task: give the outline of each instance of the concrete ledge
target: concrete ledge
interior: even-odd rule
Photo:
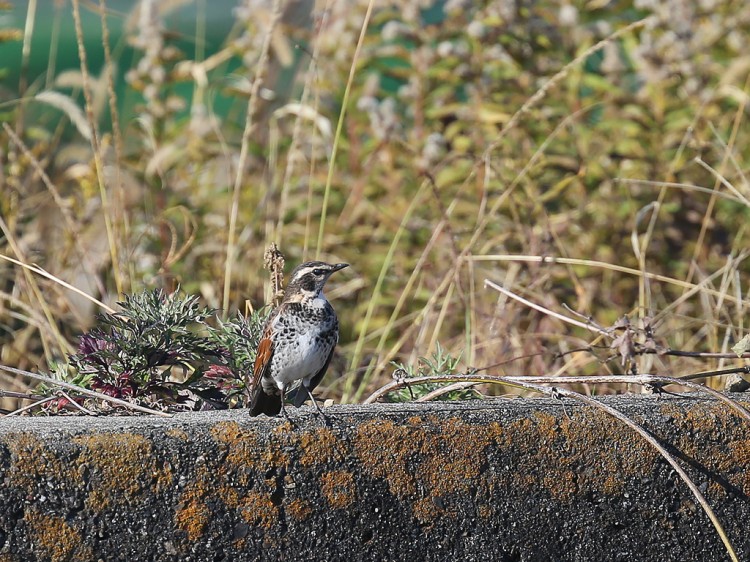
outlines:
[[[327,428],[305,408],[296,412],[297,428],[269,418],[250,418],[245,411],[185,414],[170,420],[147,417],[72,418],[0,418],[0,562],[89,560],[294,560],[727,560],[726,549],[703,511],[667,463],[626,426],[591,407],[545,399],[423,404],[330,407],[331,425]],[[606,402],[633,417],[672,449],[707,496],[741,559],[750,560],[750,426],[724,405],[704,398],[610,397]]]

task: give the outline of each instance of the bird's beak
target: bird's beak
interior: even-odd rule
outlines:
[[[341,270],[349,266],[349,264],[347,263],[338,263],[333,266],[331,270],[331,273]]]

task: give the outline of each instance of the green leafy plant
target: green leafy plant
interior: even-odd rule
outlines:
[[[218,328],[209,327],[207,337],[220,348],[227,351],[225,356],[226,368],[235,377],[225,382],[224,387],[228,394],[228,399],[239,398],[242,390],[244,390],[246,378],[252,372],[263,325],[267,314],[266,309],[253,313],[249,316],[244,316],[238,311],[234,317],[227,321],[218,320]],[[205,375],[210,378],[218,376],[213,371]]]
[[[436,349],[430,357],[420,357],[416,365],[394,362],[390,363],[396,368],[394,378],[403,377],[407,383],[409,378],[428,376],[449,375],[459,373],[458,366],[461,360],[461,355],[455,356],[447,352],[438,341]],[[427,383],[412,387],[408,387],[389,395],[389,400],[395,402],[404,402],[416,400],[446,385],[435,383]],[[435,399],[444,400],[458,400],[475,398],[478,394],[473,390],[456,390],[439,395]]]
[[[101,314],[99,326],[80,337],[78,352],[69,357],[75,381],[97,391],[118,398],[159,400],[171,405],[183,405],[195,408],[226,408],[243,391],[245,376],[252,365],[261,320],[259,315],[253,315],[249,321],[240,315],[215,329],[206,322],[215,311],[199,306],[198,297],[178,293],[168,294],[161,290],[153,290],[126,297],[118,314]]]

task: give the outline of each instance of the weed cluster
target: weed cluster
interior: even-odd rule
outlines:
[[[438,343],[462,360],[461,371],[501,364],[502,374],[618,373],[625,370],[607,340],[484,286],[486,279],[550,311],[572,310],[604,327],[625,315],[662,348],[726,353],[745,333],[750,207],[747,55],[743,40],[750,32],[750,3],[715,1],[514,2],[335,2],[318,11],[314,2],[238,2],[222,32],[203,9],[185,13],[178,3],[145,2],[125,16],[72,0],[73,11],[55,1],[51,17],[41,18],[30,2],[0,21],[0,55],[0,363],[36,370],[75,353],[82,369],[109,369],[117,361],[102,334],[76,353],[73,341],[92,326],[96,312],[146,288],[170,293],[178,285],[227,319],[248,300],[260,306],[275,289],[262,281],[263,249],[275,241],[292,265],[315,257],[354,266],[330,291],[342,324],[340,352],[321,388],[339,401],[359,401],[390,376],[391,361],[410,366],[436,352]],[[115,365],[120,377],[100,374],[102,387],[123,394],[136,376],[146,385],[164,385],[160,372],[210,373],[190,350],[190,329],[183,325],[162,355]],[[652,353],[634,356],[635,372],[668,374],[721,368],[725,359]],[[142,347],[159,341],[157,332],[111,323],[103,333]],[[228,347],[245,338],[242,326],[228,329],[214,345]],[[246,368],[248,357],[223,358],[233,373]],[[64,52],[85,62],[73,69],[61,67]],[[66,43],[60,30],[75,30],[75,41]],[[14,378],[1,378],[8,387],[25,385]],[[205,328],[196,308],[195,325]]]
[[[256,312],[246,318],[239,314],[228,321],[218,321],[216,328],[209,323],[214,311],[200,306],[197,297],[184,295],[178,292],[167,294],[159,289],[128,296],[120,305],[121,310],[115,314],[105,313],[99,316],[98,326],[81,336],[77,352],[71,355],[67,365],[58,365],[55,373],[63,379],[112,397],[131,400],[170,409],[207,409],[224,408],[243,403],[245,385],[251,375],[255,352],[264,317]]]

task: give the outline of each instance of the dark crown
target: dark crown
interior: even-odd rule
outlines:
[[[293,271],[285,291],[284,300],[287,300],[295,295],[306,293],[316,295],[321,291],[331,274],[345,268],[350,264],[343,263],[333,264],[317,261],[310,261],[299,265]]]

